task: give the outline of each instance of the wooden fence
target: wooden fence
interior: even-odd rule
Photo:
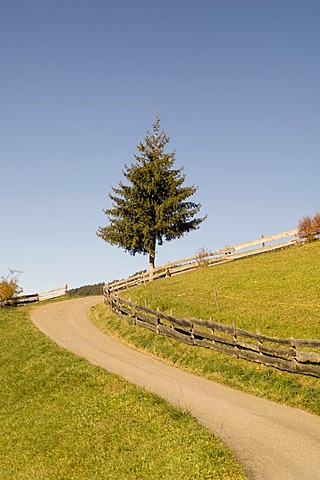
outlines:
[[[154,311],[130,301],[120,297],[110,289],[108,285],[104,286],[104,301],[116,313],[132,317],[134,324],[148,329],[160,335],[169,336],[187,344],[209,348],[239,358],[274,367],[285,371],[320,377],[320,340],[296,339],[292,338],[286,339],[277,338],[250,332],[232,325],[222,324],[216,322],[191,318],[190,319],[180,318],[158,311]]]
[[[63,285],[54,289],[49,290],[38,293],[27,295],[22,295],[12,298],[1,303],[1,307],[4,306],[20,306],[32,303],[60,297],[66,295],[67,291],[67,285]]]
[[[201,253],[195,255],[184,259],[167,263],[150,271],[141,273],[119,281],[115,281],[109,284],[110,291],[119,291],[140,284],[145,284],[151,281],[167,276],[171,276],[188,272],[197,268],[202,265],[212,266],[263,253],[273,251],[297,244],[298,240],[297,235],[297,229],[288,231],[266,237],[262,236],[259,239],[234,246],[228,246],[215,252]]]
[[[40,303],[42,301],[43,301],[56,298],[63,296],[67,294],[67,286],[66,284],[57,288],[41,292],[38,294]]]

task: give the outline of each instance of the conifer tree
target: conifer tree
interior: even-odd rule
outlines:
[[[149,255],[149,269],[154,268],[155,264],[156,246],[180,237],[192,230],[198,229],[206,217],[199,218],[195,217],[202,205],[187,200],[198,190],[195,186],[183,186],[186,177],[182,172],[184,168],[174,169],[175,152],[165,153],[165,147],[169,142],[169,138],[165,132],[160,132],[160,119],[158,115],[153,125],[153,133],[148,132],[143,142],[138,145],[138,154],[134,155],[136,162],[129,167],[125,165],[123,174],[127,182],[120,181],[118,188],[112,187],[112,192],[109,196],[113,203],[112,208],[103,210],[109,220],[109,226],[98,228],[97,235],[110,244],[116,245],[124,249],[133,255],[138,253]]]

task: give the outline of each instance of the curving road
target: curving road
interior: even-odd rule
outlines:
[[[49,304],[32,310],[31,317],[35,325],[43,332],[61,346],[87,359],[92,363],[120,375],[129,381],[139,385],[159,395],[178,407],[189,410],[200,423],[220,437],[236,454],[250,479],[269,480],[320,480],[320,417],[249,395],[195,376],[136,351],[109,337],[95,327],[88,317],[88,312],[92,306],[101,301],[101,297],[90,297],[81,299]]]

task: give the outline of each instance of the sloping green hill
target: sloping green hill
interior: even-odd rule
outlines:
[[[269,253],[208,268],[204,267],[189,273],[156,281],[145,286],[136,287],[120,293],[122,297],[130,298],[142,305],[168,312],[172,311],[175,316],[209,319],[210,317],[221,323],[229,323],[236,322],[237,326],[255,332],[258,327],[263,334],[280,337],[311,338],[320,339],[320,242],[291,247],[285,250]],[[268,367],[233,358],[215,351],[186,345],[172,339],[158,336],[154,333],[132,325],[129,319],[119,318],[108,310],[107,306],[99,305],[93,313],[93,319],[102,330],[123,340],[132,345],[197,374],[258,396],[301,408],[320,414],[320,379],[284,372]]]
[[[218,322],[230,324],[235,321],[237,326],[254,331],[259,327],[263,333],[281,337],[312,338],[320,338],[320,241],[278,251],[207,268],[201,268],[191,273],[165,279],[140,287],[133,288],[120,295],[132,298],[142,305],[146,303],[152,308],[167,311],[171,310],[178,316],[208,319],[212,317]]]

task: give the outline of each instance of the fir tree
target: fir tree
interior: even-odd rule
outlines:
[[[165,147],[169,142],[169,138],[164,132],[160,132],[160,119],[158,115],[153,125],[153,133],[148,132],[143,142],[138,145],[138,154],[134,155],[136,162],[129,167],[126,164],[123,173],[127,183],[119,182],[119,188],[112,187],[112,192],[109,196],[113,203],[112,208],[103,210],[109,220],[109,226],[98,228],[97,235],[107,242],[123,248],[131,254],[141,253],[149,255],[149,266],[151,270],[155,265],[156,245],[162,245],[164,240],[169,241],[181,237],[190,231],[197,229],[206,217],[194,218],[202,206],[188,200],[198,189],[194,186],[183,186],[186,177],[182,172],[183,168],[174,169],[175,152],[165,153]]]

